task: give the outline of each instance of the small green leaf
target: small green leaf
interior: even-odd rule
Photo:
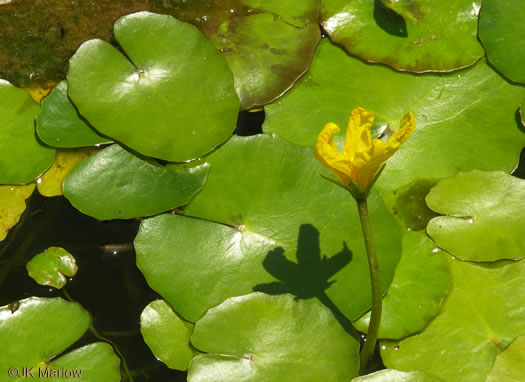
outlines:
[[[523,222],[525,218],[525,181],[502,172],[486,172],[475,170],[468,172],[462,172],[453,177],[441,180],[430,192],[425,199],[432,210],[448,216],[439,216],[430,221],[427,228],[427,232],[439,246],[462,260],[475,261],[494,261],[504,259],[522,259],[525,255],[525,226]]]
[[[443,252],[439,251],[431,240],[423,234],[410,232],[405,235],[403,242],[403,252],[391,285],[383,301],[381,324],[378,338],[399,339],[415,333],[424,328],[433,318],[439,314],[440,308],[449,288],[450,278],[447,260]],[[367,313],[357,321],[353,323],[357,330],[367,333],[371,313]]]
[[[37,117],[37,132],[40,139],[45,143],[53,147],[70,148],[77,147],[92,146],[97,144],[110,143],[111,139],[102,136],[95,131],[78,113],[74,106],[69,99],[67,93],[67,81],[61,81],[41,103],[41,110]]]
[[[521,382],[525,373],[525,336],[520,336],[503,352],[498,355],[490,372],[485,382]]]
[[[156,357],[172,369],[183,370],[187,370],[190,360],[198,353],[190,346],[190,339],[193,329],[192,324],[180,318],[164,300],[158,300],[152,302],[145,307],[141,314],[140,319],[141,333],[146,343]]]
[[[47,369],[40,372],[44,377],[40,380],[43,382],[51,380],[55,382],[70,382],[71,380],[83,382],[117,382],[121,381],[120,365],[120,360],[108,343],[102,342],[97,342],[81,347],[63,355],[47,364]],[[56,378],[52,378],[54,375],[61,376]],[[35,370],[34,374],[38,373]]]
[[[135,155],[116,143],[82,162],[69,172],[64,181],[64,195],[71,201],[72,205],[84,213],[100,220],[115,219],[126,219],[157,214],[186,204],[204,186],[209,168],[206,163],[193,168],[187,168],[180,166],[173,168],[168,168],[151,159]]]
[[[41,285],[48,285],[57,288],[61,288],[66,285],[66,280],[65,276],[73,277],[76,273],[78,268],[74,257],[64,249],[59,247],[49,247],[46,251],[34,256],[26,266],[29,276]]]
[[[35,137],[34,121],[39,109],[38,105],[26,90],[16,88],[8,82],[0,79],[0,184],[23,184],[31,182],[47,169],[53,161],[55,151],[40,144]]]
[[[121,18],[115,23],[114,30],[115,37],[126,56],[109,43],[97,39],[88,41],[81,45],[71,60],[67,77],[69,95],[81,114],[101,133],[115,139],[142,154],[170,161],[182,162],[202,156],[230,137],[235,128],[239,107],[239,101],[234,88],[233,76],[227,62],[212,44],[193,26],[166,15],[138,12]]]
[[[525,24],[519,21],[525,19],[525,8],[522,1],[518,0],[507,0],[503,1],[495,0],[483,0],[479,20],[479,37],[484,46],[487,53],[488,60],[500,71],[511,80],[520,83],[525,83]]]
[[[271,296],[261,293],[255,293],[244,296],[231,298],[209,311],[196,323],[191,342],[199,349],[210,354],[195,357],[189,365],[188,382],[275,381],[331,382],[348,380],[357,375],[359,363],[359,343],[354,333],[350,334],[343,329],[331,311],[317,301],[295,300],[292,295]]]
[[[447,381],[457,381],[459,375],[461,381],[484,381],[491,369],[497,355],[503,351],[519,336],[525,333],[525,294],[517,292],[522,290],[525,279],[525,261],[511,262],[495,266],[483,266],[452,259],[451,264],[453,287],[444,304],[441,312],[421,333],[399,341],[382,341],[380,345],[383,362],[387,367],[405,371],[417,370],[441,377]]]

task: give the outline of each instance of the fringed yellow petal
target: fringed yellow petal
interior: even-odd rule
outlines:
[[[386,145],[387,145],[386,150],[388,155],[387,159],[394,154],[401,145],[403,143],[409,138],[415,129],[416,125],[416,121],[412,113],[408,112],[402,117],[400,126],[399,130],[395,133],[387,140]]]
[[[347,127],[344,154],[348,156],[353,160],[355,153],[367,150],[372,146],[372,141],[370,135],[370,130],[375,116],[375,112],[368,111],[360,107],[356,107],[352,112]]]
[[[344,172],[348,165],[347,161],[338,150],[331,137],[341,129],[334,123],[328,123],[323,128],[317,139],[317,142],[314,151],[315,158],[326,167],[346,185],[349,184],[350,175]]]

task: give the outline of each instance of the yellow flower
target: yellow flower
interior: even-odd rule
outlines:
[[[340,153],[332,139],[333,134],[337,133],[340,129],[335,123],[329,123],[325,125],[318,137],[314,152],[316,159],[329,169],[342,182],[344,187],[351,191],[356,196],[361,197],[366,196],[381,170],[386,160],[390,158],[409,137],[415,129],[416,123],[414,116],[409,112],[402,117],[400,128],[386,141],[371,138],[370,131],[374,118],[373,112],[358,107],[353,110],[348,123],[344,151]]]

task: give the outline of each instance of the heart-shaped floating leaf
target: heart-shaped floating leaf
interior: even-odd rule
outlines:
[[[194,0],[190,2],[178,2],[166,6],[161,12],[167,12],[180,19],[196,25],[216,46],[227,60],[234,74],[236,91],[240,98],[242,108],[247,109],[268,103],[283,94],[307,70],[320,37],[318,21],[319,13],[319,0],[306,0],[300,1],[292,0],[270,1],[248,0],[222,0],[211,3],[207,0]]]
[[[477,169],[511,171],[516,165],[521,150],[525,144],[525,135],[516,125],[515,115],[516,107],[525,95],[525,88],[508,84],[483,61],[471,68],[455,74],[415,76],[405,73],[398,73],[379,65],[368,65],[348,55],[325,39],[320,43],[310,70],[290,91],[277,102],[266,107],[266,119],[263,127],[266,132],[276,133],[294,143],[313,146],[320,131],[326,123],[333,122],[345,129],[351,110],[358,105],[376,112],[376,124],[389,127],[388,131],[396,130],[401,116],[408,110],[412,111],[417,120],[417,127],[411,137],[389,161],[376,186],[386,198],[386,191],[393,191],[418,179],[435,179],[455,175],[459,169],[464,170]]]
[[[38,105],[31,97],[27,91],[15,87],[6,81],[0,79],[0,184],[24,184],[32,181],[47,169],[53,161],[54,150],[43,146],[35,139],[34,119],[39,109]]]
[[[353,379],[352,382],[439,382],[444,380],[437,377],[418,371],[403,372],[401,371],[391,369],[387,369]]]
[[[488,60],[509,79],[516,82],[525,83],[525,25],[517,20],[525,19],[525,8],[520,0],[508,0],[504,1],[492,0],[483,0],[479,21],[479,37],[483,44],[487,53]]]
[[[399,339],[415,333],[424,328],[433,318],[439,314],[441,304],[447,293],[450,280],[447,259],[443,253],[437,249],[433,242],[423,234],[413,233],[407,233],[404,238],[402,255],[389,290],[383,300],[383,305],[379,338]],[[355,328],[366,333],[370,319],[370,312],[354,323]]]
[[[206,180],[209,167],[206,163],[193,168],[187,168],[180,166],[172,170],[165,167],[150,158],[143,158],[136,156],[119,145],[115,144],[88,158],[75,167],[66,177],[64,183],[64,194],[77,209],[100,220],[115,219],[126,219],[143,216],[149,216],[184,205],[202,188]]]
[[[276,136],[264,134],[247,138],[235,137],[206,159],[212,169],[205,186],[183,213],[199,219],[174,215],[162,215],[143,221],[135,241],[137,264],[151,287],[159,293],[187,320],[194,322],[211,307],[215,306],[229,297],[250,293],[254,289],[272,294],[291,293],[301,298],[317,298],[334,310],[338,309],[350,319],[356,319],[370,308],[370,283],[367,258],[355,202],[347,192],[321,178],[320,174],[328,172],[315,160],[312,149],[291,144]],[[373,193],[370,199],[371,216],[377,247],[384,292],[388,288],[400,255],[400,233],[393,218],[386,209],[377,194]]]
[[[141,12],[119,18],[114,27],[114,34],[126,56],[113,46],[101,40],[91,40],[83,44],[71,59],[68,75],[69,96],[85,118],[100,132],[121,142],[142,154],[170,161],[184,161],[202,156],[230,137],[235,127],[239,106],[239,101],[234,88],[232,73],[226,61],[212,44],[193,26],[165,15]]]
[[[32,194],[35,187],[34,183],[29,185],[21,186],[12,186],[8,185],[4,186],[0,186],[0,241],[4,240],[11,228],[16,225],[20,218],[26,207],[26,199]]]
[[[453,287],[444,304],[441,314],[432,321],[421,333],[398,342],[384,341],[381,345],[383,362],[387,367],[405,371],[416,370],[423,371],[440,377],[447,381],[457,381],[459,376],[466,381],[484,381],[492,366],[497,355],[502,351],[518,336],[525,332],[525,294],[515,292],[521,291],[525,280],[525,261],[513,262],[505,265],[481,266],[452,259],[451,264]]]
[[[61,288],[66,285],[66,280],[65,276],[73,277],[76,273],[78,268],[75,258],[71,254],[61,247],[49,247],[46,251],[34,256],[26,266],[29,276],[41,285],[48,285],[57,288]]]
[[[22,373],[25,368],[33,368],[33,373],[35,377],[43,372],[43,378],[57,376],[52,370],[58,371],[62,368],[81,370],[81,375],[80,381],[99,382],[120,381],[119,359],[107,344],[92,344],[73,351],[58,358],[54,358],[78,340],[88,328],[90,321],[89,313],[82,308],[79,304],[66,301],[60,298],[51,299],[33,297],[0,308],[0,345],[2,352],[0,359],[0,369],[7,373],[9,368],[16,368]],[[25,378],[14,378],[15,381],[23,381]]]
[[[345,381],[357,375],[359,360],[358,352],[359,344],[356,338],[343,329],[331,311],[317,301],[296,300],[292,295],[271,296],[261,293],[255,293],[230,299],[210,310],[196,323],[191,342],[200,350],[211,353],[194,358],[190,364],[188,382],[273,381],[327,381]]]
[[[86,158],[96,153],[101,150],[94,148],[81,148],[79,149],[73,149],[69,150],[65,149],[58,149],[56,153],[54,162],[51,166],[37,181],[37,187],[40,194],[47,197],[50,197],[63,195],[63,189],[62,191],[63,182],[67,174],[79,163]]]
[[[504,351],[497,356],[493,367],[487,377],[486,382],[518,382],[522,381],[525,374],[525,336],[520,336]]]
[[[45,143],[51,146],[65,148],[89,146],[105,143],[110,143],[111,139],[100,135],[80,116],[74,106],[69,99],[67,93],[67,81],[61,81],[41,103],[41,110],[37,117],[37,132],[40,139]]]
[[[525,232],[525,206],[523,202],[525,198],[525,181],[502,172],[486,172],[474,170],[469,172],[461,173],[453,177],[441,180],[430,192],[426,198],[428,206],[435,211],[448,216],[440,216],[430,220],[427,230],[429,234],[439,246],[462,260],[477,261],[494,261],[502,259],[519,259],[525,257],[525,243],[523,239]]]
[[[323,0],[323,7],[321,11],[322,24],[332,40],[344,46],[350,53],[363,58],[367,61],[383,63],[402,71],[420,72],[437,71],[451,71],[472,65],[484,55],[483,49],[477,40],[477,21],[480,3],[472,0],[442,0],[438,5],[430,0],[357,0],[349,2],[344,0]]]
[[[161,300],[157,300],[152,302],[145,307],[141,314],[140,319],[141,332],[144,340],[155,356],[169,367],[173,369],[182,370],[186,370],[191,359],[198,353],[190,346],[190,338],[193,331],[193,325],[179,317],[165,301]]]

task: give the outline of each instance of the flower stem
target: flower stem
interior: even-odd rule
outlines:
[[[380,325],[382,306],[382,296],[379,269],[373,237],[370,222],[366,198],[362,199],[356,199],[366,248],[368,259],[371,282],[372,294],[372,302],[371,315],[366,340],[360,354],[360,371],[363,372],[368,365],[373,355],[377,340]]]

